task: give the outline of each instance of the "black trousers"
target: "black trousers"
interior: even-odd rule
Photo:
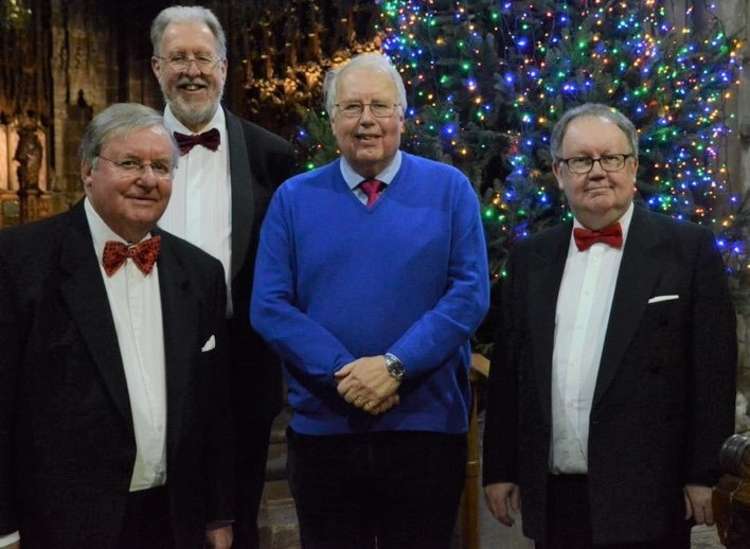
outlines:
[[[268,421],[237,418],[236,453],[236,516],[233,525],[234,536],[233,549],[259,549],[259,536],[257,524],[257,518],[265,482],[268,447],[272,422]]]
[[[126,514],[117,549],[176,549],[171,526],[168,491],[166,486],[129,493]]]
[[[466,436],[421,432],[393,432],[335,436],[314,436],[300,435],[288,429],[288,474],[299,520],[302,545],[303,549],[449,549],[465,475],[466,453]]]
[[[548,539],[543,542],[535,541],[535,549],[690,549],[690,535],[691,523],[687,521],[675,527],[672,533],[663,539],[637,543],[611,544],[601,545],[593,543],[587,477],[583,475],[550,475],[548,485]]]

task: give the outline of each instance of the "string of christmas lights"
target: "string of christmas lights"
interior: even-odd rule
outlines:
[[[511,242],[570,215],[564,207],[551,174],[548,133],[564,110],[589,100],[616,106],[637,125],[640,138],[639,190],[649,207],[682,219],[689,219],[712,227],[732,272],[748,267],[743,236],[736,222],[741,199],[728,191],[726,166],[721,154],[734,115],[725,113],[724,106],[738,80],[740,41],[726,36],[715,14],[715,3],[707,3],[700,17],[690,9],[685,15],[686,26],[678,29],[670,23],[664,1],[567,0],[497,1],[392,0],[380,2],[384,52],[393,59],[405,79],[409,100],[406,149],[455,164],[469,176],[482,197],[493,277],[499,277]]]

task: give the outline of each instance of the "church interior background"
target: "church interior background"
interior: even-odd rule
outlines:
[[[112,102],[136,101],[161,109],[163,104],[158,86],[150,70],[151,46],[148,37],[150,21],[163,8],[174,2],[138,0],[99,2],[92,0],[0,0],[0,228],[32,221],[67,209],[82,196],[77,150],[83,130],[94,115]],[[384,41],[378,22],[385,0],[293,0],[272,3],[261,0],[208,0],[200,3],[212,9],[223,23],[227,34],[229,71],[223,102],[236,112],[292,140],[296,136],[307,110],[320,108],[322,79],[327,69],[357,53],[381,49]],[[743,196],[750,186],[750,88],[746,71],[740,70],[732,98],[726,101],[725,111],[732,113],[731,132],[723,142],[720,153],[727,166],[729,188]],[[746,67],[750,58],[750,0],[720,0],[715,7],[727,33],[743,42],[737,53],[739,67]],[[740,392],[750,398],[750,278],[742,276],[736,289],[741,347]],[[692,0],[673,0],[666,2],[676,25],[691,9]],[[738,430],[750,431],[744,400],[738,402]],[[598,0],[578,0],[580,7],[598,4]],[[304,157],[300,156],[300,169],[304,169]]]
[[[0,227],[46,216],[68,207],[81,196],[77,148],[83,130],[94,114],[113,102],[136,101],[161,109],[161,95],[150,69],[151,47],[147,36],[151,19],[170,2],[133,1],[112,3],[81,0],[3,0],[0,4]],[[251,2],[205,2],[223,22],[227,34],[229,69],[224,101],[239,113],[290,138],[300,121],[297,107],[307,108],[319,101],[321,80],[327,68],[355,52],[376,49],[372,20],[377,14],[373,2],[321,2],[299,1],[277,3]]]

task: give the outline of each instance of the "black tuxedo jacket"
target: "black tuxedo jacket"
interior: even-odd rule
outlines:
[[[50,219],[0,231],[0,535],[20,530],[23,549],[109,548],[116,545],[124,516],[136,447],[126,380],[106,291],[81,202],[70,211]],[[226,290],[220,262],[185,242],[159,229],[152,231],[162,236],[162,249],[157,263],[163,316],[167,397],[167,482],[172,522],[177,548],[202,548],[206,522],[232,517],[233,496],[231,426],[227,403],[225,306]],[[201,351],[212,334],[217,342],[213,351]]]
[[[635,207],[623,253],[594,394],[588,444],[589,491],[594,542],[598,544],[647,541],[662,538],[684,518],[683,485],[688,484],[712,485],[718,479],[718,454],[724,439],[733,433],[736,355],[735,318],[719,253],[710,230],[688,223],[677,223],[670,218]],[[511,254],[499,312],[500,321],[491,366],[484,448],[484,483],[511,482],[520,484],[524,532],[533,539],[545,539],[551,424],[551,373],[557,297],[567,256],[572,223],[566,223],[518,243]],[[678,295],[678,299],[648,303],[652,296]]]
[[[292,173],[294,166],[293,152],[288,142],[258,126],[240,118],[225,109],[229,146],[232,198],[231,282],[232,287],[233,317],[229,323],[231,358],[231,384],[240,444],[248,422],[259,421],[261,425],[267,425],[280,410],[283,400],[280,361],[250,325],[249,307],[260,228],[273,192]]]

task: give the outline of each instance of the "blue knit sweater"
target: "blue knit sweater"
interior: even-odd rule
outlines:
[[[467,429],[469,398],[468,370],[470,359],[469,338],[487,311],[489,299],[487,257],[477,198],[465,175],[452,167],[405,153],[399,173],[371,209],[357,199],[342,177],[338,160],[288,180],[274,195],[263,224],[256,265],[250,322],[284,360],[290,403],[294,412],[291,425],[296,432],[316,435],[401,430],[464,433]],[[400,403],[384,414],[374,417],[347,404],[337,393],[333,373],[358,357],[381,355],[390,352],[401,359],[407,372],[399,390]]]

